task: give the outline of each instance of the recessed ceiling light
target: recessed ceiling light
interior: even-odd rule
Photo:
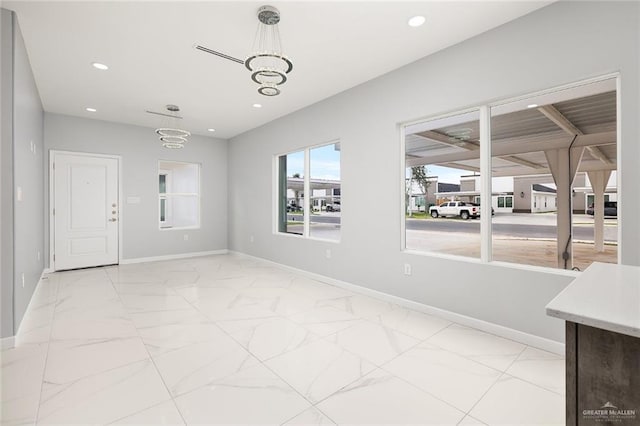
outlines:
[[[110,68],[106,65],[101,63],[95,62],[91,64],[91,65],[97,69],[102,70],[107,70]]]
[[[408,20],[408,25],[412,27],[418,27],[424,24],[426,20],[427,19],[423,16],[419,15],[413,17]]]
[[[527,105],[527,108],[534,108],[538,107],[538,104],[531,104]]]
[[[215,132],[215,129],[211,128],[207,129],[209,132]]]
[[[253,107],[256,108],[260,108],[263,106],[261,105],[262,104],[257,103],[253,104]]]
[[[85,111],[92,112],[96,112],[98,111],[94,108],[89,107],[85,108],[87,110]]]

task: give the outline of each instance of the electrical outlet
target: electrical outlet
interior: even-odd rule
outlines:
[[[251,235],[249,241],[250,239],[250,243],[254,243],[254,237],[255,236]]]
[[[23,272],[21,275],[22,286],[24,289],[25,285],[25,276]]]
[[[184,234],[184,241],[188,241],[189,240],[189,236],[188,234]]]
[[[412,275],[412,269],[410,264],[406,263],[404,265],[404,274],[408,276]]]
[[[326,249],[325,255],[327,259],[330,259],[332,255],[331,251],[330,249]]]

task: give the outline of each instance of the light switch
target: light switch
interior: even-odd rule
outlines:
[[[19,187],[17,187],[16,194],[17,201],[22,201],[23,193],[22,194],[22,189],[19,185]]]

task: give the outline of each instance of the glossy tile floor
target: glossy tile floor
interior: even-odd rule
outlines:
[[[230,254],[181,260],[53,273],[40,283],[14,348],[2,352],[2,424],[97,424],[376,425],[564,424],[564,361],[561,357],[441,319],[315,281],[260,261]]]

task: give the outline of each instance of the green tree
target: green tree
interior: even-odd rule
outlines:
[[[405,194],[406,206],[409,216],[411,216],[412,212],[410,208],[410,201],[413,182],[415,181],[418,185],[421,191],[424,195],[425,203],[425,210],[426,212],[427,198],[428,189],[432,183],[428,178],[428,170],[426,166],[415,166],[411,168],[410,178],[407,179],[406,192]]]

